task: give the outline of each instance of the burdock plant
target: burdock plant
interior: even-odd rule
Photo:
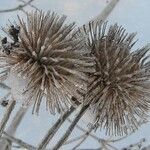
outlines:
[[[118,26],[117,24],[110,26],[110,28],[107,28],[107,22],[103,23],[105,24],[98,23],[94,26],[91,22],[89,25],[89,33],[85,28],[84,33],[86,40],[86,44],[89,50],[91,50],[93,55],[95,56],[96,68],[96,72],[89,75],[90,81],[88,86],[88,90],[86,96],[84,100],[84,105],[89,104],[91,109],[93,112],[93,116],[95,119],[94,126],[101,129],[104,128],[107,134],[120,135],[127,134],[131,132],[136,130],[139,126],[139,120],[147,117],[148,111],[150,107],[150,62],[148,53],[150,48],[147,46],[137,50],[133,50],[133,47],[136,41],[134,41],[135,33],[128,34],[122,26]]]
[[[79,31],[74,28],[74,23],[68,25],[64,23],[66,19],[66,15],[61,17],[54,13],[33,12],[27,14],[27,21],[25,21],[18,16],[18,21],[17,26],[11,25],[9,26],[9,30],[5,29],[4,30],[12,40],[10,43],[6,37],[2,41],[2,50],[0,54],[0,66],[2,70],[0,74],[0,79],[7,79],[11,89],[11,95],[13,99],[21,99],[23,100],[23,105],[29,105],[30,103],[34,103],[33,110],[38,113],[42,100],[46,100],[46,105],[51,113],[60,112],[64,112],[56,122],[48,131],[37,147],[38,150],[44,150],[48,144],[62,125],[75,109],[76,106],[80,105],[78,113],[64,134],[53,147],[53,150],[58,150],[68,138],[82,117],[89,109],[92,113],[94,120],[92,127],[86,134],[88,135],[95,128],[106,129],[106,134],[113,135],[126,135],[138,129],[141,119],[145,119],[148,117],[148,113],[150,106],[150,64],[148,52],[150,48],[147,46],[134,51],[133,47],[136,41],[134,41],[135,33],[127,34],[124,28],[116,24],[106,28],[108,24],[99,22],[95,23],[89,23],[89,26],[83,27],[84,30]]]
[[[62,112],[72,105],[74,105],[77,103],[71,98],[74,97],[79,100],[83,97],[77,92],[81,89],[85,91],[87,78],[86,73],[92,71],[94,62],[91,60],[93,60],[89,55],[89,51],[85,50],[84,45],[81,38],[77,38],[75,24],[65,24],[66,16],[58,16],[55,12],[51,13],[49,12],[46,14],[42,12],[33,12],[27,14],[27,21],[25,21],[19,17],[18,18],[17,26],[10,25],[8,31],[5,27],[4,30],[14,42],[8,42],[6,37],[2,40],[3,52],[1,50],[0,59],[1,57],[0,64],[1,68],[5,71],[0,75],[5,76],[7,73],[7,77],[12,81],[11,87],[12,93],[12,97],[15,97],[16,92],[19,91],[23,97],[27,97],[23,103],[25,105],[30,104],[30,102],[34,102],[34,111],[38,112],[39,110],[42,99],[46,99],[46,105],[53,114],[57,109],[57,112]],[[23,88],[22,89],[21,93],[19,88]]]

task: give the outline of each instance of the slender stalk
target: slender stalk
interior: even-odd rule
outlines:
[[[89,105],[85,105],[87,106],[83,106],[78,114],[75,118],[72,123],[69,127],[64,135],[58,142],[54,147],[53,150],[58,150],[64,143],[68,138],[69,136],[72,132],[78,122],[88,108]]]
[[[107,150],[105,149],[104,149],[100,147],[98,148],[92,148],[94,149],[88,148],[81,148],[75,150]]]
[[[42,10],[39,9],[35,6],[30,3],[28,5],[33,8],[39,12]],[[26,3],[26,1],[22,0],[17,0],[20,1],[24,3]]]
[[[57,121],[50,129],[42,140],[38,147],[38,150],[44,150],[48,144],[49,142],[53,137],[63,123],[64,121],[65,123],[65,121],[72,113],[75,109],[74,107],[71,107],[70,110],[69,110],[65,113],[63,113],[65,114],[61,116]]]
[[[97,17],[92,20],[92,21],[97,22],[98,21],[102,21],[102,22],[106,20],[106,19],[115,7],[116,5],[119,1],[120,0],[111,0],[111,1],[104,9]]]
[[[115,7],[119,1],[120,0],[111,0],[111,1],[104,9],[97,17],[93,18],[90,22],[94,22],[96,25],[96,22],[104,22]],[[86,29],[88,32],[89,29],[89,22],[85,24]],[[82,26],[80,29],[82,30]]]
[[[90,132],[94,129],[90,128],[88,132],[87,130],[87,133],[85,135],[73,149],[72,147],[72,150],[76,150],[88,137]]]
[[[16,102],[12,100],[12,102],[11,100],[6,111],[0,124],[0,138],[2,136],[4,129],[8,121],[13,110],[15,106]]]
[[[72,139],[66,141],[66,143],[65,141],[63,145],[65,145],[73,143],[78,141],[84,138],[86,134],[85,132],[84,134]]]
[[[5,90],[10,90],[10,87],[8,86],[4,83],[0,82],[0,88],[7,89]]]
[[[33,146],[27,143],[26,143],[23,141],[14,137],[9,135],[5,132],[4,131],[5,138],[12,142],[13,142],[19,145],[20,146],[25,148],[29,150],[36,150],[36,147]]]
[[[4,13],[16,11],[21,9],[27,6],[32,2],[35,0],[29,0],[29,1],[21,5],[19,5],[13,8],[0,10],[0,13]]]
[[[14,136],[15,133],[25,114],[27,112],[27,108],[25,108],[21,107],[16,114],[12,120],[12,121],[9,126],[6,130],[6,133],[10,135],[10,136]],[[7,147],[10,147],[11,143],[11,141],[5,138],[5,135],[4,138],[0,140],[0,147],[1,149],[0,150],[6,150]]]
[[[90,136],[91,137],[95,140],[99,142],[99,141],[103,140],[102,139],[91,133],[88,133]],[[88,131],[86,130],[82,127],[77,124],[76,127],[77,128],[86,134]],[[67,117],[68,122],[72,123],[72,120],[68,118]]]
[[[106,143],[107,147],[109,147],[109,149],[116,150],[120,150],[115,147],[108,143]]]
[[[9,127],[7,128],[6,132],[10,135],[14,135],[18,127],[26,113],[28,108],[26,107],[21,107],[16,114],[13,119]]]

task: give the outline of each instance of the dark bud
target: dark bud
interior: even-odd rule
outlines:
[[[131,147],[133,147],[132,143],[130,146]]]
[[[146,139],[144,138],[143,137],[142,142],[146,142]]]
[[[13,37],[14,43],[18,42],[19,40],[18,35],[20,31],[20,27],[18,26],[15,27],[14,25],[11,25],[9,30],[9,34]]]
[[[73,96],[72,97],[72,101],[74,101],[74,102],[78,100]]]
[[[2,39],[1,42],[2,44],[6,44],[7,42],[7,37],[6,37]]]
[[[3,100],[1,103],[2,106],[5,107],[8,105],[8,100]]]
[[[80,104],[76,97],[72,96],[71,101],[72,99],[72,103],[73,101],[76,105],[80,105]]]
[[[1,40],[2,46],[2,51],[6,53],[8,56],[10,53],[10,49],[12,49],[11,45],[12,44],[7,41],[7,37],[6,37]]]

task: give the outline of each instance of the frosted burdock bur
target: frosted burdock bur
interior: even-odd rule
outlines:
[[[46,100],[46,105],[51,113],[60,112],[64,111],[72,105],[75,105],[75,102],[71,100],[72,96],[73,96],[80,101],[82,97],[78,90],[86,90],[87,75],[86,74],[94,70],[93,66],[94,64],[93,59],[90,55],[89,51],[85,49],[84,44],[81,38],[76,35],[77,31],[74,23],[69,24],[65,24],[66,16],[60,16],[55,13],[32,12],[27,14],[27,19],[22,19],[18,16],[18,21],[17,23],[19,27],[18,42],[17,37],[13,37],[12,31],[10,35],[10,30],[4,29],[4,30],[13,40],[11,49],[9,54],[1,52],[0,59],[1,68],[6,69],[8,73],[7,82],[11,88],[11,92],[12,96],[15,100],[22,101],[23,105],[34,104],[33,109],[35,112],[39,112],[40,105],[42,100]]]
[[[91,111],[91,115],[94,119],[93,127],[101,129],[105,129],[106,134],[113,135],[117,135],[121,136],[129,133],[136,130],[140,126],[139,121],[148,117],[148,113],[150,106],[150,62],[149,58],[147,54],[149,52],[150,48],[146,46],[137,50],[133,50],[133,47],[136,42],[134,41],[135,33],[130,34],[126,33],[124,28],[116,24],[111,26],[108,29],[106,21],[104,24],[98,23],[94,26],[92,22],[88,25],[90,30],[88,33],[85,28],[83,34],[86,40],[86,44],[88,49],[92,51],[92,53],[95,57],[96,67],[96,72],[90,74],[89,78],[90,82],[88,86],[88,90],[84,100],[84,104],[90,104]]]

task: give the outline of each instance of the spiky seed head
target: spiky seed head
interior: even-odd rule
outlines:
[[[95,127],[105,128],[107,134],[120,135],[127,134],[133,131],[138,128],[140,119],[146,119],[150,104],[150,62],[148,58],[147,53],[150,48],[147,46],[137,50],[133,52],[132,48],[135,43],[134,39],[135,33],[130,34],[126,33],[124,28],[116,24],[111,26],[107,30],[107,22],[103,23],[105,24],[98,23],[95,25],[92,23],[89,24],[90,31],[88,33],[85,28],[84,34],[86,38],[86,42],[88,49],[92,50],[92,54],[95,56],[96,68],[96,72],[91,74],[90,75],[90,85],[89,83],[87,94],[84,100],[85,105],[86,104],[90,103],[92,110],[94,110],[95,122]]]
[[[76,99],[81,98],[80,94],[77,91],[77,89],[84,89],[86,84],[85,83],[87,79],[86,72],[91,72],[93,64],[92,58],[89,57],[89,52],[84,50],[81,38],[77,38],[76,33],[77,32],[74,28],[75,24],[73,23],[68,25],[64,23],[66,19],[66,15],[61,17],[54,13],[49,12],[46,14],[42,12],[33,12],[27,14],[27,21],[25,21],[18,16],[19,21],[18,25],[20,26],[19,30],[20,30],[18,41],[14,42],[19,42],[19,46],[13,45],[10,54],[8,55],[4,53],[0,56],[5,61],[5,67],[8,67],[10,70],[10,75],[12,72],[19,75],[27,81],[27,85],[25,90],[23,94],[28,93],[29,96],[25,103],[26,104],[31,103],[29,102],[34,101],[34,108],[37,113],[44,95],[46,99],[46,104],[52,113],[56,111],[60,112],[67,108],[75,102],[70,100],[73,95]],[[9,30],[8,33],[10,35]]]

